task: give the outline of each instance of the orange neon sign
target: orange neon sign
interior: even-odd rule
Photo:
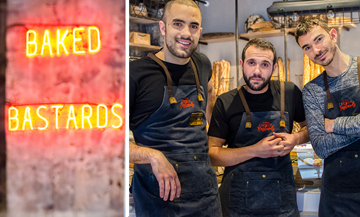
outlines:
[[[94,54],[100,52],[101,46],[100,31],[98,27],[94,26],[89,26],[89,27],[57,28],[56,31],[50,31],[48,28],[43,31],[37,31],[33,29],[29,29],[26,33],[26,56],[30,58],[38,56],[51,56],[51,57],[64,55],[68,55],[71,53],[77,55]]]
[[[111,106],[108,106],[104,104],[90,105],[92,104],[60,104],[40,105],[10,106],[8,109],[8,130],[13,131],[44,130],[75,129],[91,129],[98,128],[96,129],[108,128],[110,127],[116,129],[121,128],[125,124],[121,115],[123,107],[120,103],[116,103]]]

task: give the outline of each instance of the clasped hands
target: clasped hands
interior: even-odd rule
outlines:
[[[282,156],[289,154],[295,145],[295,140],[293,134],[283,133],[273,133],[273,135],[265,138],[259,141],[259,142],[255,144],[256,148],[258,148],[258,157],[262,158],[266,158]]]

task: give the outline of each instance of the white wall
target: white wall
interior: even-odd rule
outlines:
[[[203,19],[202,23],[203,33],[216,32],[231,32],[235,33],[235,0],[208,0],[210,4],[206,7],[200,3],[200,8],[202,12]],[[218,61],[223,59],[229,61],[231,65],[230,77],[236,78],[236,46],[235,42],[231,42],[211,43],[207,45],[199,45],[199,51],[207,55],[211,62]],[[273,0],[239,0],[238,9],[238,13],[239,33],[244,33],[244,23],[249,16],[253,14],[259,14],[263,16],[265,20],[269,20],[266,11],[267,8],[271,6]],[[288,37],[288,42],[287,51],[290,62],[290,81],[294,82],[299,88],[302,88],[302,77],[297,75],[302,75],[302,70],[303,52],[297,44],[294,37],[290,35]],[[360,43],[358,39],[360,36],[360,24],[357,24],[358,28],[347,31],[343,30],[341,36],[341,49],[344,53],[354,55],[360,55]],[[284,62],[284,37],[273,37],[267,38],[276,48],[277,54]],[[243,48],[247,41],[239,40],[239,58],[241,58],[241,53]],[[237,83],[235,78],[230,84],[230,89],[236,88]],[[240,70],[240,85],[244,84],[242,77],[242,73]]]

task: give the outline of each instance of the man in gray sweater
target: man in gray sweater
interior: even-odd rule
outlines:
[[[315,152],[319,156],[325,160],[322,181],[321,196],[319,210],[319,217],[330,216],[358,216],[360,203],[360,116],[356,114],[360,113],[359,60],[358,58],[342,53],[336,43],[337,39],[337,33],[335,29],[330,29],[325,22],[317,18],[310,18],[303,21],[297,26],[295,36],[297,42],[307,56],[315,63],[322,65],[325,69],[325,71],[306,85],[303,90],[303,101],[310,139]]]

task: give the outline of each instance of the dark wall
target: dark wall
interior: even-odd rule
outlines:
[[[5,98],[5,71],[7,63],[6,54],[6,42],[5,38],[6,34],[6,0],[0,0],[0,213],[6,209],[6,143],[4,125],[5,127],[4,120]]]

